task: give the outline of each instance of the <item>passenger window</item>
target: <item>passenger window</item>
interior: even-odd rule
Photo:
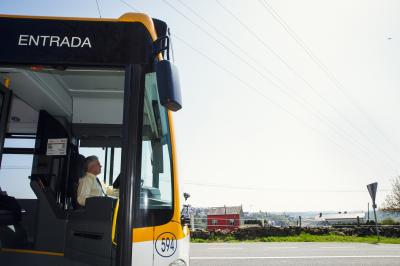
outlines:
[[[112,182],[114,182],[116,178],[117,178],[120,173],[121,169],[121,148],[114,148],[114,160],[113,175]]]
[[[4,190],[11,196],[21,199],[35,199],[37,198],[30,186],[30,182],[29,177],[31,174],[32,168],[33,154],[7,154],[3,154],[3,156],[0,171],[0,187]],[[13,138],[6,138],[4,146],[5,149],[14,149],[14,151],[23,151],[27,153],[27,150],[34,148],[35,143],[35,139]]]
[[[33,135],[31,136],[34,138],[28,139],[18,139],[6,138],[4,144],[4,148],[28,148],[33,149],[35,146],[35,140]]]

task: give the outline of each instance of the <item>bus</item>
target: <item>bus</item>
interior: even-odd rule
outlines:
[[[167,23],[140,13],[127,13],[116,19],[105,19],[0,15],[0,163],[0,265],[164,265],[176,266],[189,265],[189,230],[186,215],[181,215],[179,184],[177,175],[176,154],[172,113],[182,108],[178,70],[170,58],[171,50],[169,29]],[[87,197],[84,208],[77,203],[77,191],[79,180],[84,174],[83,163],[86,157],[96,155],[102,165],[102,173],[97,177],[116,191],[115,196]]]

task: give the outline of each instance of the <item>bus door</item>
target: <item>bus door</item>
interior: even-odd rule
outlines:
[[[103,68],[99,69],[79,68],[68,68],[60,74],[60,78],[69,86],[73,102],[73,110],[71,120],[71,135],[76,139],[77,151],[82,157],[97,156],[102,167],[101,171],[97,176],[99,182],[104,180],[107,186],[103,191],[107,196],[87,197],[83,206],[79,206],[69,213],[67,224],[64,255],[70,260],[102,266],[115,264],[117,244],[118,240],[115,236],[116,220],[116,209],[118,192],[109,194],[114,177],[118,176],[121,171],[121,154],[126,152],[126,147],[122,143],[122,132],[124,127],[123,118],[124,103],[125,95],[125,72],[123,68]],[[79,186],[79,179],[74,182]],[[131,116],[136,116],[134,111]],[[79,193],[77,187],[75,192]]]
[[[63,125],[55,118],[46,111],[40,109],[36,135],[35,148],[34,152],[30,185],[38,199],[38,207],[36,216],[35,247],[36,250],[46,250],[56,252],[62,252],[64,248],[64,244],[67,216],[65,209],[65,186],[67,178],[68,154],[69,142],[68,133]]]
[[[8,116],[11,98],[11,91],[6,87],[1,84],[0,85],[0,166],[1,164],[3,151],[4,141],[7,129],[6,127],[7,125]]]

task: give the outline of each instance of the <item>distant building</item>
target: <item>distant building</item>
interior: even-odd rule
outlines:
[[[365,213],[359,212],[361,213],[352,213],[342,212],[344,213],[338,212],[340,213],[330,214],[323,214],[318,218],[325,221],[330,225],[353,224],[357,224],[358,222],[361,224],[365,223]]]
[[[234,231],[239,229],[243,217],[243,213],[242,206],[237,206],[229,207],[223,206],[225,207],[216,207],[210,208],[207,214],[207,230],[211,231],[220,230]]]

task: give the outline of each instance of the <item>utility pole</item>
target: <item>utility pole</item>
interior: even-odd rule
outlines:
[[[194,232],[195,230],[195,226],[194,222],[195,222],[194,214],[190,214],[190,221],[191,231]]]

